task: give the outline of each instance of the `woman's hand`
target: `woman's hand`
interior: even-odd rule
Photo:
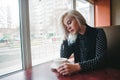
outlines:
[[[61,65],[57,70],[60,74],[65,75],[69,75],[73,73],[77,72],[81,70],[79,63],[72,64],[70,63],[65,63]]]

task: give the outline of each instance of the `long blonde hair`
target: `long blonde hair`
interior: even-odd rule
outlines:
[[[86,25],[86,21],[84,17],[83,17],[81,13],[75,10],[71,10],[66,12],[60,17],[60,24],[62,28],[63,33],[64,31],[64,36],[68,37],[68,33],[69,34],[64,25],[63,20],[65,17],[65,16],[74,17],[78,23],[80,25],[78,26],[85,25]]]

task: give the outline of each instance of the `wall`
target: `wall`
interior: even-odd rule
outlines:
[[[95,20],[94,18],[95,22],[95,27],[97,27],[102,26],[100,27],[105,26],[110,26],[111,25],[111,21],[109,20],[111,20],[110,13],[110,0],[95,0],[95,4],[94,2],[95,6],[94,9],[95,7],[94,11],[95,9],[94,13],[95,11],[94,15],[95,13]]]
[[[112,21],[112,25],[120,25],[120,0],[111,0],[111,16],[112,20],[110,21]]]

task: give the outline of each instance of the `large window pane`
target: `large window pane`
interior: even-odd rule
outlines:
[[[8,73],[16,71],[22,69],[21,54],[20,36],[19,25],[19,13],[18,0],[0,0],[0,76]]]
[[[72,8],[73,4],[72,6],[72,0],[59,0],[61,1],[55,0],[30,0],[29,2],[30,20],[30,27],[31,39],[32,61],[33,65],[36,65],[55,58],[59,57],[60,52],[60,48],[61,38],[59,33],[58,22],[57,23],[59,15],[64,11],[66,11]]]

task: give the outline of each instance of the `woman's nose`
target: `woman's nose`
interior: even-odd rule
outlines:
[[[66,28],[69,30],[72,28],[70,26]]]

